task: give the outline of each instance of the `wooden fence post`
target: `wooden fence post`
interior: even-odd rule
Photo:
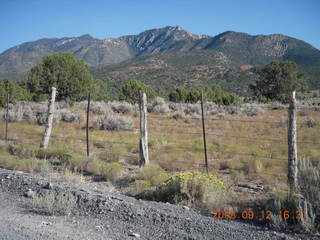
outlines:
[[[201,104],[202,120],[203,137],[204,149],[205,159],[205,163],[206,171],[208,174],[208,158],[207,151],[206,136],[205,121],[204,110],[204,106],[203,91],[201,94]]]
[[[9,109],[9,92],[7,92],[6,99],[6,108],[5,123],[5,141],[8,141],[8,125]]]
[[[90,100],[91,96],[89,92],[88,97],[87,109],[86,124],[86,135],[87,151],[87,157],[89,158],[90,153],[89,148],[89,121],[90,105]]]
[[[52,87],[52,91],[51,98],[49,101],[48,106],[47,118],[47,122],[46,126],[45,131],[42,142],[41,141],[40,147],[46,149],[48,146],[51,133],[54,114],[54,106],[56,94],[56,88],[54,87]]]
[[[297,159],[297,144],[296,139],[297,135],[296,126],[296,104],[295,91],[293,91],[291,96],[290,99],[289,110],[288,115],[289,113],[288,119],[289,117],[288,126],[288,182],[290,190],[290,195],[296,191],[298,183],[297,182],[298,169],[297,164],[298,166]]]
[[[140,92],[140,138],[139,151],[140,159],[139,163],[140,167],[142,167],[147,164],[149,163],[148,144],[148,138],[147,119],[147,98],[145,93],[144,92]]]

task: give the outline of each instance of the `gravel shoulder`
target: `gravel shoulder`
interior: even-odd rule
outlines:
[[[246,239],[320,239],[320,235],[302,235],[278,232],[246,222],[222,220],[213,220],[192,210],[184,209],[183,207],[170,204],[139,200],[110,191],[108,187],[104,188],[93,184],[78,184],[49,179],[43,176],[0,169],[0,239],[7,240],[48,239],[46,240],[63,239],[222,239],[227,240]],[[73,214],[69,216],[42,216],[34,213],[24,207],[25,198],[23,194],[29,189],[37,192],[50,191],[66,192],[71,191],[77,198],[77,206]],[[45,188],[48,182],[52,183],[52,189]]]

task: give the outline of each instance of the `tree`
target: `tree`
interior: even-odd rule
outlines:
[[[307,83],[304,77],[304,73],[300,71],[296,63],[288,61],[274,61],[269,64],[263,67],[256,68],[256,72],[259,76],[259,78],[254,85],[250,85],[250,87],[257,99],[262,99],[265,101],[276,100],[282,102],[287,102],[289,94],[294,90],[299,91],[303,91],[307,89]]]
[[[186,102],[191,103],[197,103],[201,98],[201,90],[197,89],[193,89],[191,90],[190,90],[186,98]]]
[[[57,96],[57,100],[71,100],[76,101],[85,99],[89,91],[91,91],[95,88],[97,83],[93,78],[90,73],[87,66],[84,61],[76,59],[76,57],[71,53],[62,52],[44,56],[41,62],[38,63],[31,69],[26,81],[25,85],[32,95],[32,99],[36,101],[47,99],[51,91],[51,87],[56,87],[58,92]]]
[[[169,96],[169,100],[173,102],[185,102],[188,94],[188,92],[185,88],[181,87],[179,87],[174,90],[175,91],[170,92]]]
[[[138,103],[139,101],[140,91],[142,91],[146,93],[147,97],[152,99],[153,98],[157,96],[156,92],[150,87],[147,86],[142,83],[141,81],[137,80],[131,80],[122,86],[122,87],[119,94],[119,100],[122,101],[126,101],[132,103]]]
[[[10,79],[6,78],[0,80],[0,105],[3,106],[5,106],[7,93],[9,93],[10,98],[10,102],[13,103],[17,101],[26,101],[30,100],[30,95],[27,90],[15,83]]]

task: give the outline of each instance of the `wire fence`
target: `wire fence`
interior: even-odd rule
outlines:
[[[274,154],[271,149],[264,154],[260,152],[250,151],[249,141],[255,145],[268,143],[281,145],[285,149],[288,143],[287,135],[281,133],[281,138],[261,137],[256,135],[237,135],[233,129],[212,127],[214,122],[230,123],[231,127],[235,124],[249,124],[259,129],[264,125],[268,125],[275,126],[280,121],[273,121],[257,119],[238,119],[234,116],[232,119],[224,118],[217,118],[211,115],[206,115],[206,134],[211,142],[212,139],[219,143],[219,140],[224,139],[231,141],[237,141],[242,146],[247,145],[247,150],[230,150],[227,146],[220,148],[213,146],[210,141],[208,145],[209,163],[209,169],[217,160],[221,160],[217,155],[224,157],[228,156],[230,158],[242,157],[288,161],[287,152]],[[188,121],[195,120],[197,121],[185,123],[183,119],[173,120],[167,115],[150,114],[148,118],[149,123],[148,127],[149,131],[149,137],[156,137],[164,136],[169,141],[162,146],[155,149],[151,148],[151,155],[162,154],[170,155],[179,149],[188,152],[194,152],[198,154],[198,161],[193,162],[193,167],[197,169],[203,169],[204,166],[203,159],[204,158],[202,141],[196,147],[188,145],[184,139],[191,140],[196,137],[201,138],[203,137],[202,127],[200,119],[195,117],[188,117]],[[139,137],[138,128],[136,130],[125,134],[124,138],[119,140],[119,135],[114,139],[107,133],[102,137],[90,136],[90,145],[92,148],[91,155],[103,154],[111,150],[108,147],[117,145],[130,147],[132,151],[128,153],[139,157]],[[52,134],[50,139],[62,142],[66,145],[70,142],[79,141],[78,151],[85,153],[86,149],[85,146],[86,142],[85,129],[83,128],[76,133],[80,135],[68,135],[67,131],[61,135]],[[297,140],[298,145],[307,145],[309,149],[320,150],[316,147],[320,144],[320,137],[316,141],[312,140]],[[28,129],[27,137],[38,137],[39,143],[43,135],[42,131],[37,132]],[[9,132],[12,135],[19,136],[15,140],[20,143],[23,138],[23,133],[11,128]],[[183,160],[175,159],[175,163],[182,164],[186,164],[188,159]],[[287,122],[281,130],[287,134]],[[174,134],[181,141],[171,141]],[[298,122],[298,126],[304,127],[304,124]],[[281,115],[287,109],[281,109]],[[273,128],[274,131],[280,131],[279,129]],[[298,109],[311,109],[302,107]],[[245,144],[240,142],[245,140]],[[284,169],[283,174],[287,174]],[[32,138],[28,140],[34,141]],[[39,144],[34,142],[33,144]]]

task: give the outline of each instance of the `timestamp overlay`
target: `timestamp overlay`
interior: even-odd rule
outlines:
[[[307,211],[297,210],[284,210],[286,209],[278,211],[277,212],[269,210],[262,210],[258,211],[248,210],[239,211],[231,210],[214,210],[210,212],[211,216],[210,218],[214,220],[223,220],[227,219],[232,220],[238,219],[245,220],[271,220],[273,216],[278,216],[283,219],[285,220],[295,218],[293,219],[299,220],[303,218],[308,220],[308,216]]]

